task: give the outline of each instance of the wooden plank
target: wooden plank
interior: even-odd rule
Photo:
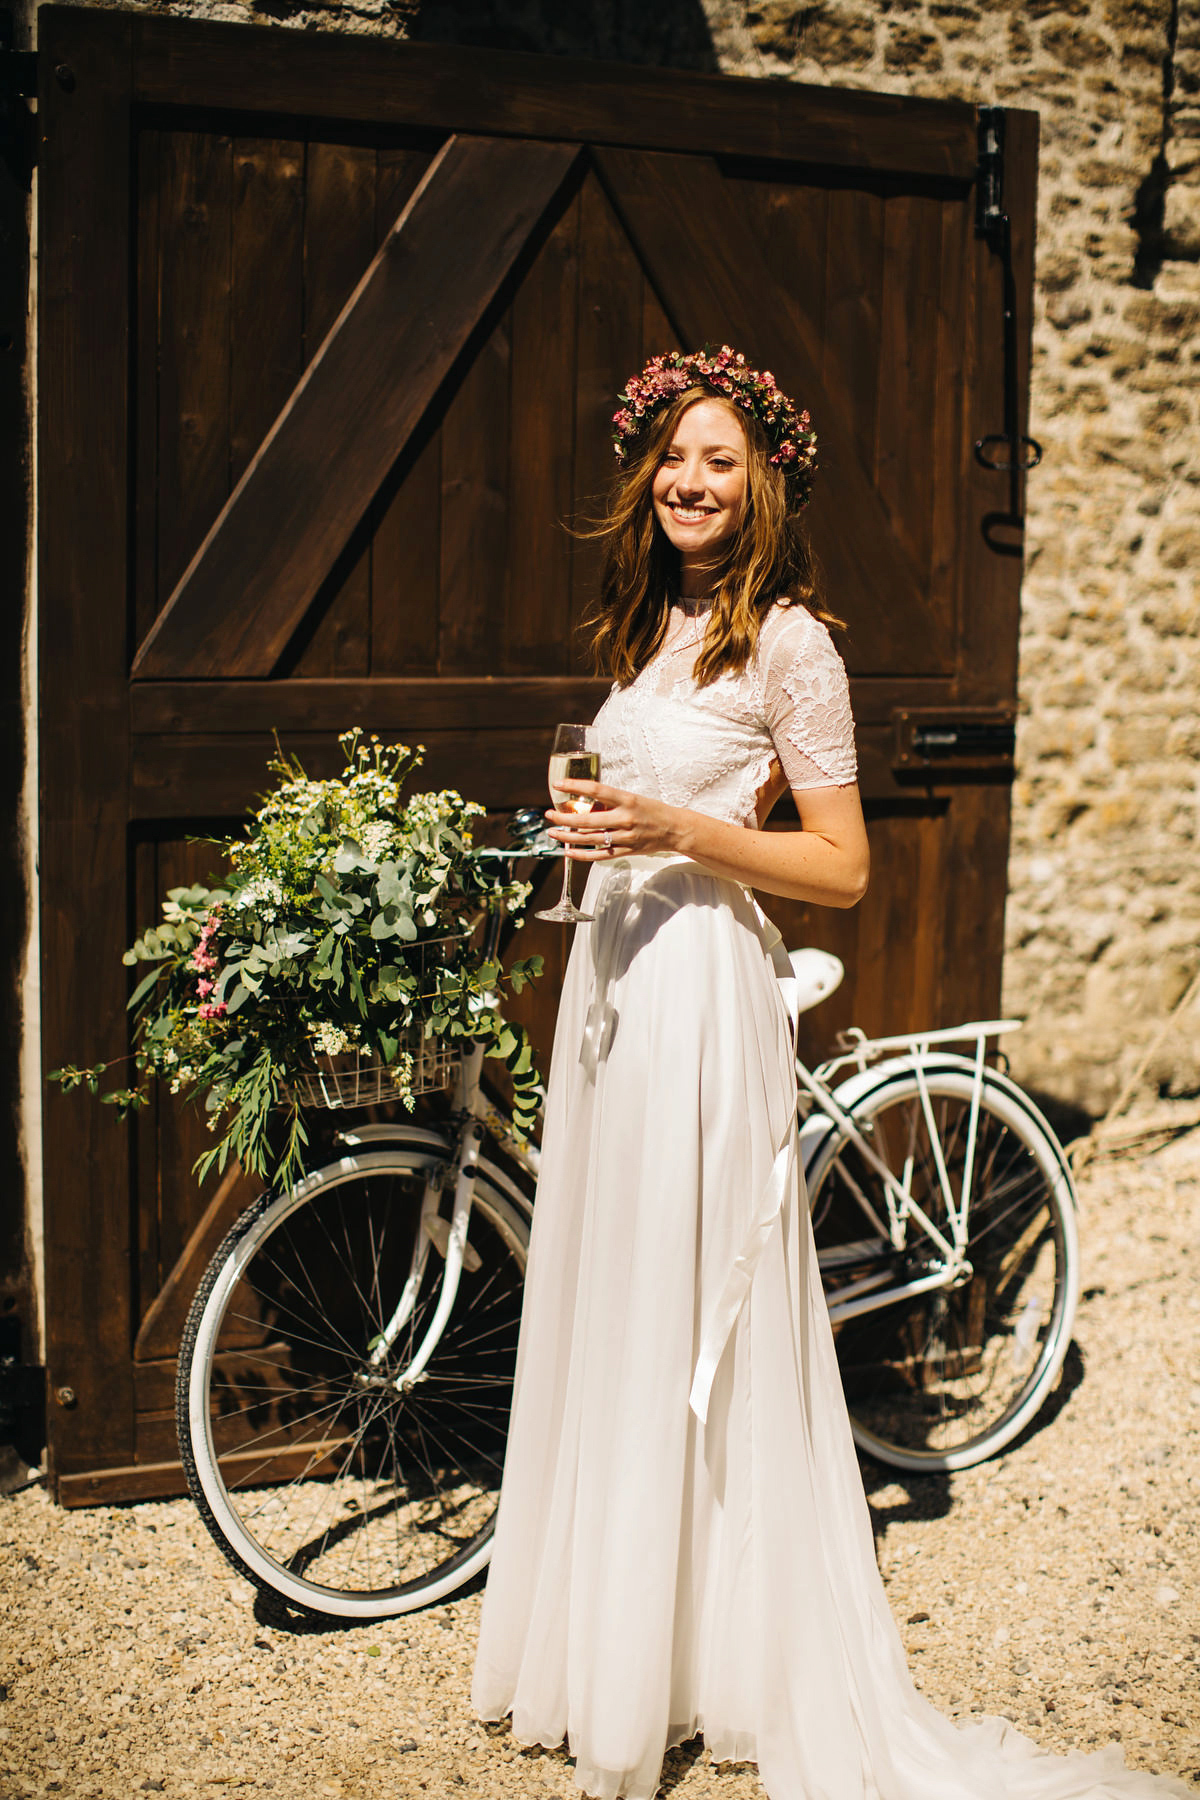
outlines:
[[[510,323],[507,315],[497,319],[476,353],[448,407],[441,428],[441,528],[439,594],[439,669],[450,677],[495,671],[503,666],[503,635],[508,596]]]
[[[619,390],[642,367],[643,271],[599,181],[589,172],[580,192],[578,333],[574,455],[575,529],[584,532],[602,518],[615,471],[611,439],[611,420]],[[569,641],[570,668],[581,672],[592,667],[588,633],[583,626],[598,602],[601,546],[584,536],[578,541],[573,560]]]
[[[199,729],[188,734],[143,734],[135,737],[130,806],[132,818],[146,821],[236,819],[247,812],[264,786],[266,764],[274,743],[269,729],[215,735]],[[589,716],[586,707],[561,707],[547,724],[510,712],[503,726],[488,728],[464,712],[457,726],[421,731],[426,754],[419,779],[423,787],[453,786],[494,811],[541,803],[549,739],[554,721],[564,716]],[[889,726],[860,729],[860,784],[865,794],[894,799],[901,791],[915,796],[948,791],[978,778],[972,774],[937,771],[925,785],[907,780],[899,786],[892,768],[893,735]],[[332,731],[288,730],[280,734],[286,749],[298,755],[314,777],[333,775],[340,767],[340,752]],[[368,713],[363,723],[379,728]]]
[[[240,137],[233,139],[232,248],[232,318],[230,336],[230,480],[238,482],[302,372],[303,360],[304,145],[295,139]]]
[[[428,418],[416,431],[380,493],[372,559],[371,674],[377,680],[400,675],[424,676],[437,670],[439,636],[442,486],[441,435]]]
[[[968,294],[972,275],[973,206],[966,204],[941,208],[940,272],[936,288],[936,332],[933,417],[928,460],[933,473],[931,527],[930,592],[944,596],[955,641],[955,678],[958,674],[959,648],[964,610],[963,567],[965,456],[968,452],[967,338],[973,326]]]
[[[884,265],[884,201],[880,192],[856,186],[834,189],[828,196],[829,215],[823,283],[824,292],[823,377],[833,394],[864,471],[875,481],[878,437],[878,411],[881,388],[891,376],[881,365],[881,324]]]
[[[728,341],[776,372],[782,386],[812,411],[821,449],[822,470],[812,509],[813,542],[839,606],[854,628],[856,646],[869,646],[873,668],[918,673],[929,667],[925,635],[913,625],[923,617],[922,584],[848,429],[848,402],[841,365],[821,365],[821,347],[795,299],[774,281],[743,208],[711,159],[605,150],[596,154],[598,167],[642,261],[670,313],[692,345]],[[704,194],[703,209],[680,208],[678,195],[695,192]]]
[[[175,1342],[151,1357],[139,1358],[134,1374],[135,1403],[140,1427],[147,1415],[166,1413],[174,1404],[179,1338],[177,1334]]]
[[[376,253],[376,157],[370,147],[311,141],[307,147],[304,220],[304,332],[307,363],[316,354]],[[302,642],[293,645],[287,663],[287,675],[333,676],[366,675],[369,665],[371,550],[369,530],[360,527],[336,563],[301,627]]]
[[[158,472],[158,595],[171,593],[226,500],[230,485],[229,367],[231,314],[230,211],[232,192],[232,143],[228,135],[202,131],[163,132],[160,141],[161,185],[159,203],[160,260]]]
[[[7,151],[0,159],[0,423],[0,594],[9,596],[0,613],[0,813],[6,821],[0,853],[0,1056],[3,1060],[4,1104],[0,1119],[0,1189],[6,1197],[0,1211],[0,1316],[6,1354],[19,1362],[40,1359],[40,1272],[34,1268],[32,1145],[29,1138],[33,1095],[22,1095],[22,1050],[31,1037],[33,1007],[23,991],[36,902],[36,876],[29,866],[26,775],[34,754],[34,728],[29,716],[27,633],[34,573],[28,540],[33,511],[28,355],[33,336],[29,316],[31,249],[28,170],[34,147],[33,109],[9,89],[6,99]],[[17,1399],[12,1372],[5,1371],[9,1402]],[[11,1411],[3,1434],[11,1441],[17,1423]]]
[[[150,1104],[131,1121],[133,1177],[132,1200],[135,1216],[137,1254],[132,1315],[135,1324],[157,1291],[161,1281],[159,1201],[159,1114],[162,1097],[157,1082],[150,1084]],[[142,924],[148,924],[160,916],[161,894],[156,841],[143,837],[132,844],[132,875],[130,909],[135,924],[125,932],[127,942]]]
[[[56,1496],[60,1505],[68,1509],[168,1498],[186,1493],[187,1485],[181,1463],[175,1460],[141,1464],[131,1462],[123,1466],[89,1469],[62,1475],[59,1479]]]
[[[137,97],[151,103],[276,112],[468,131],[736,155],[973,179],[976,156],[974,109],[962,103],[565,58],[514,54],[503,51],[388,42],[311,31],[282,38],[278,31],[139,16],[135,22]]]
[[[207,1195],[207,1202],[183,1244],[178,1246],[171,1264],[162,1272],[156,1292],[142,1319],[134,1345],[134,1357],[137,1364],[174,1356],[178,1350],[186,1317],[199,1282],[225,1234],[252,1199],[259,1184],[253,1183],[236,1165],[229,1168]],[[137,1411],[147,1409],[142,1379],[138,1376]],[[188,1178],[191,1189],[196,1190],[194,1179]]]
[[[168,1497],[187,1491],[181,1463],[164,1458],[112,1468],[76,1472],[60,1481],[58,1499],[68,1509]],[[311,1474],[314,1478],[335,1473],[347,1448],[346,1438],[296,1442],[270,1455],[269,1468],[261,1450],[221,1456],[221,1467],[231,1487],[247,1473],[255,1475],[264,1484]],[[172,1435],[171,1413],[146,1414],[138,1442],[147,1441],[152,1453],[159,1457]]]
[[[411,740],[430,730],[455,727],[470,719],[481,729],[505,729],[516,720],[546,729],[563,717],[591,718],[609,692],[610,682],[604,678],[572,677],[433,678],[267,682],[139,683],[130,692],[130,720],[136,734],[259,733],[302,731],[310,735],[326,732],[332,741],[348,719],[363,719],[372,729]],[[953,683],[947,678],[925,681],[871,677],[850,682],[854,716],[860,727],[880,726],[889,734],[896,709],[953,708]]]
[[[1011,792],[1007,784],[963,788],[955,794],[950,807],[951,829],[940,869],[932,873],[937,887],[930,885],[939,911],[942,965],[940,995],[943,1021],[998,1016],[1000,1009]],[[972,905],[947,905],[947,896],[970,892]]]
[[[367,271],[138,653],[133,670],[141,676],[269,674],[300,619],[532,230],[567,176],[577,153],[573,147],[456,139],[444,146]]]
[[[912,981],[912,997],[907,1020],[899,1027],[942,1026],[983,1015],[968,1006],[956,1011],[954,986],[973,988],[978,981],[976,970],[957,970],[945,929],[934,931],[920,928],[919,922],[945,915],[947,893],[956,891],[955,887],[947,888],[947,855],[960,828],[964,809],[970,800],[959,792],[948,806],[907,821],[907,837],[916,847],[916,878],[909,892],[909,939]],[[957,892],[972,881],[972,874],[960,867]],[[983,909],[973,906],[948,910],[975,913]]]
[[[263,772],[273,744],[269,734],[234,737],[143,737],[137,740],[130,803],[133,818],[160,820],[238,818],[248,811],[264,784]],[[421,774],[422,787],[451,786],[495,811],[510,811],[522,805],[542,803],[550,735],[545,727],[500,729],[484,737],[475,725],[457,730],[423,733],[427,753]],[[326,732],[316,738],[290,732],[283,741],[285,748],[298,754],[308,771],[319,777],[338,772],[341,752]]]
[[[159,608],[158,563],[158,405],[160,248],[158,211],[161,180],[159,130],[144,127],[136,137],[136,247],[134,345],[135,418],[133,519],[134,547],[134,633],[139,643],[151,626]]]
[[[511,476],[509,493],[508,584],[499,668],[512,673],[553,673],[564,667],[569,620],[572,545],[565,529],[573,501],[571,451],[574,435],[579,206],[577,196],[553,228],[513,298],[511,366]]]
[[[884,202],[881,238],[883,261],[875,478],[915,568],[925,573],[926,618],[948,667],[953,663],[953,615],[945,590],[935,590],[927,580],[932,554],[932,498],[942,472],[931,457],[939,372],[939,289],[942,270],[942,214],[949,209],[965,214],[967,201],[919,194],[893,194]]]
[[[642,328],[642,345],[641,360],[643,365],[653,356],[667,351],[682,348],[660,299],[649,281],[643,281]]]
[[[931,919],[921,919],[915,904],[919,863],[919,833],[911,813],[891,811],[871,822],[873,873],[867,897],[855,910],[857,931],[853,959],[856,1019],[869,1033],[889,1033],[905,1029],[914,1021],[914,943],[921,930],[936,929]]]
[[[243,733],[329,733],[331,744],[348,721],[362,720],[370,729],[412,741],[426,731],[474,722],[480,730],[503,729],[518,721],[544,730],[564,717],[591,717],[608,694],[610,682],[590,678],[510,677],[443,680],[434,678],[265,682],[163,683],[137,684],[130,693],[132,727],[138,734]]]
[[[127,976],[118,955],[127,933],[125,820],[128,723],[125,683],[128,585],[130,300],[134,268],[129,201],[136,191],[129,123],[129,20],[75,13],[40,19],[38,369],[41,970],[43,1068],[106,1059],[123,1047]],[[43,1110],[46,1348],[50,1392],[69,1386],[76,1403],[49,1408],[52,1475],[126,1461],[132,1456],[130,1139],[110,1109],[47,1093]],[[69,89],[54,76],[60,65],[72,71]]]
[[[825,331],[825,268],[831,204],[838,197],[819,181],[816,170],[775,170],[769,179],[741,173],[735,169],[726,173],[726,180],[755,221],[764,256],[777,283],[793,295],[809,319],[814,343],[823,343]]]
[[[437,670],[440,556],[441,441],[432,412],[419,426],[387,478],[372,509],[376,521],[372,545],[371,672],[373,676],[434,674]],[[433,153],[424,147],[379,150],[376,195],[376,242],[380,244],[426,171]]]

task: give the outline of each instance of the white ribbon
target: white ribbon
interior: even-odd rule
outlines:
[[[719,1297],[704,1328],[688,1403],[700,1422],[705,1423],[716,1371],[750,1289],[754,1274],[793,1178],[797,1149],[796,1110],[792,1107],[766,1183],[753,1210],[751,1222]],[[780,932],[752,899],[760,923],[764,952],[773,965],[789,1020],[789,1037],[794,1058],[797,1023],[794,974]]]
[[[688,1405],[701,1423],[706,1422],[712,1387],[723,1352],[733,1331],[773,1227],[780,1214],[795,1165],[797,1133],[794,1114],[789,1118],[783,1142],[779,1145],[770,1173],[756,1205],[750,1226],[733,1263],[719,1299],[711,1311],[701,1339]]]
[[[605,875],[594,896],[594,932],[601,934],[593,939],[595,962],[593,990],[595,996],[585,1018],[579,1059],[589,1079],[595,1080],[600,1063],[608,1056],[619,1016],[611,1000],[616,978],[616,963],[636,909],[640,909],[647,881],[667,866],[689,866],[715,880],[721,879],[681,854],[664,852],[616,858],[611,864],[600,865]],[[624,908],[620,924],[608,915],[616,905]],[[634,877],[640,875],[646,877],[635,885]]]

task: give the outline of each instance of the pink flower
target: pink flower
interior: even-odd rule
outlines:
[[[215,985],[214,982],[208,979],[201,979],[197,984],[197,992],[200,997],[204,997],[213,991]]]
[[[201,1020],[208,1020],[224,1016],[227,1011],[226,1002],[204,1003],[197,1009],[197,1018]]]

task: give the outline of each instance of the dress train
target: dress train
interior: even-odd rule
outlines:
[[[677,859],[635,858],[593,869],[585,901],[597,922],[577,929],[558,1019],[505,1476],[472,1694],[481,1718],[511,1716],[517,1740],[556,1747],[568,1738],[580,1789],[599,1800],[652,1800],[666,1749],[701,1732],[715,1760],[755,1761],[770,1800],[1160,1800],[1190,1792],[1182,1782],[1128,1770],[1116,1750],[1048,1756],[1002,1719],[953,1724],[914,1689],[876,1564],[870,1520],[848,1422],[795,1151],[794,1086],[788,1028],[757,909],[741,887]]]

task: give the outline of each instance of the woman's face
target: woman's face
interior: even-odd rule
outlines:
[[[671,544],[680,552],[684,569],[719,565],[725,546],[741,524],[745,512],[748,488],[746,436],[732,409],[715,398],[697,401],[680,417],[671,442],[653,479],[652,493],[655,517]]]

